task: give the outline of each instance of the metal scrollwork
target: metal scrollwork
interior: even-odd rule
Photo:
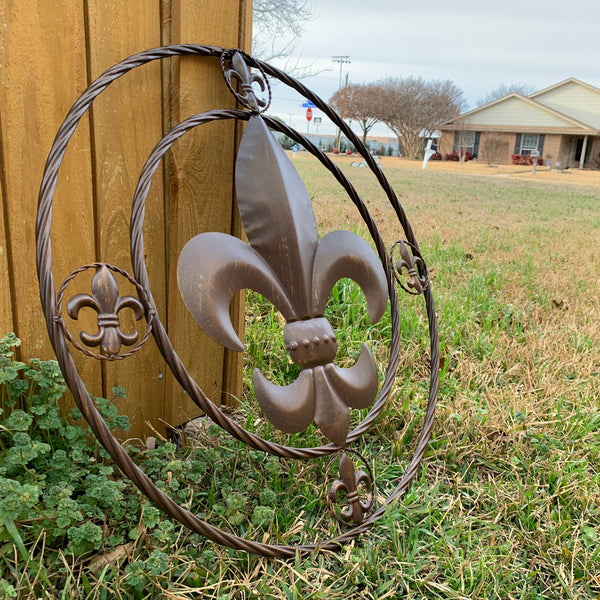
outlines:
[[[270,105],[271,99],[271,91],[269,82],[262,68],[259,66],[260,75],[256,73],[251,72],[246,62],[248,55],[238,50],[234,51],[226,51],[221,56],[221,70],[226,83],[229,89],[239,102],[247,108],[257,113],[266,111]],[[255,85],[257,85],[261,92],[267,92],[267,99],[256,95]],[[233,80],[239,83],[240,91],[236,91],[233,86]],[[225,62],[227,58],[230,58],[230,66],[226,67]]]
[[[62,285],[57,298],[57,320],[62,326],[66,336],[75,347],[92,357],[110,360],[125,358],[139,349],[149,336],[151,326],[152,314],[150,310],[147,327],[141,340],[130,352],[119,354],[122,346],[134,346],[140,338],[139,332],[135,330],[128,334],[122,330],[119,314],[123,309],[131,309],[136,321],[141,320],[147,312],[139,299],[128,295],[120,296],[118,283],[112,272],[119,273],[143,293],[137,282],[121,269],[104,263],[95,263],[80,268],[69,276]],[[89,352],[75,342],[60,316],[62,301],[67,285],[75,276],[83,271],[92,268],[96,269],[91,285],[91,294],[78,293],[67,302],[67,313],[71,319],[77,320],[82,308],[92,308],[97,314],[98,331],[92,334],[82,331],[78,334],[80,339],[86,346],[93,348],[100,346],[101,354]]]
[[[422,294],[429,284],[428,278],[426,274],[425,264],[422,257],[411,252],[410,244],[399,239],[392,247],[390,254],[391,260],[395,267],[394,276],[399,285],[408,293],[412,295],[418,295]],[[397,251],[401,256],[396,260],[395,256]],[[406,281],[403,280],[404,272],[406,272]]]
[[[439,381],[439,348],[434,301],[416,239],[402,206],[384,173],[359,138],[325,101],[282,71],[239,50],[184,43],[151,49],[126,58],[105,71],[76,100],[58,131],[47,160],[40,189],[37,222],[37,267],[42,305],[51,341],[67,385],[95,435],[122,471],[152,503],[190,529],[221,545],[267,556],[293,558],[301,554],[325,550],[332,551],[366,531],[385,514],[387,506],[403,495],[416,474],[432,431]],[[72,356],[72,347],[99,360],[120,360],[137,351],[151,335],[173,376],[199,408],[222,429],[254,449],[275,456],[302,460],[334,455],[326,470],[325,498],[336,519],[353,527],[328,539],[307,543],[285,543],[283,532],[275,532],[272,542],[249,539],[218,528],[196,515],[158,488],[112,433],[99,412]],[[259,436],[227,416],[198,385],[175,350],[151,293],[144,248],[144,214],[152,177],[174,142],[193,128],[219,119],[247,123],[238,152],[235,176],[236,195],[248,243],[218,232],[204,233],[189,240],[179,257],[178,276],[180,291],[188,309],[205,332],[230,350],[244,350],[229,317],[230,300],[239,289],[252,288],[270,300],[285,318],[283,341],[292,361],[301,368],[297,381],[283,388],[269,382],[257,368],[252,375],[257,402],[273,425],[286,432],[297,433],[314,421],[331,443],[312,447],[282,444]],[[54,198],[59,170],[72,136],[96,97],[115,81],[139,66],[175,55],[219,60],[225,83],[242,107],[206,110],[174,125],[155,146],[141,171],[132,205],[130,229],[133,277],[117,267],[100,261],[82,266],[67,277],[56,293],[53,274],[51,230]],[[374,508],[375,482],[367,460],[348,446],[361,438],[381,416],[395,384],[401,344],[399,298],[394,278],[410,293],[423,293],[429,325],[430,351],[429,398],[419,440],[406,471],[378,508]],[[304,135],[265,113],[271,100],[269,75],[314,103],[360,151],[393,208],[406,241],[396,243],[390,253],[365,203],[338,165]],[[390,305],[391,331],[387,367],[380,383],[373,355],[364,343],[357,363],[345,370],[333,364],[339,352],[337,336],[324,311],[334,283],[345,276],[356,281],[364,292],[371,322],[376,322]],[[349,231],[334,231],[319,238],[310,199],[299,175],[270,130],[288,136],[314,156],[344,189],[367,228],[374,247]],[[81,331],[77,342],[66,325],[67,316],[76,320],[87,307],[96,312],[97,332]],[[90,293],[75,294],[67,304],[64,319],[62,303],[70,282],[87,269],[95,270]],[[136,321],[146,318],[146,333],[123,331],[120,317],[124,308],[131,310]],[[120,275],[136,289],[137,296],[120,295]],[[368,409],[349,432],[351,407]],[[328,478],[334,464],[339,474]],[[95,354],[85,347],[100,349]]]
[[[345,450],[341,455],[338,468],[340,478],[335,480],[330,486],[326,497],[330,511],[337,520],[344,524],[354,523],[359,526],[363,523],[365,515],[372,510],[374,502],[374,481],[365,459],[358,452],[352,451],[366,465],[367,471],[361,469],[356,471],[353,463]],[[344,496],[346,501],[341,501]]]

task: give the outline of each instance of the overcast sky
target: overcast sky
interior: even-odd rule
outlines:
[[[331,62],[332,55],[349,55],[352,63],[343,65],[342,79],[354,83],[372,82],[384,77],[420,76],[426,79],[450,79],[463,91],[469,107],[474,109],[478,100],[501,85],[519,83],[528,84],[539,90],[572,76],[600,88],[600,0],[546,0],[509,2],[505,0],[426,0],[313,0],[314,18],[305,25],[305,30],[289,60],[288,66],[297,63],[312,65],[312,70],[330,69],[302,81],[326,101],[337,90],[340,76],[339,65]],[[306,132],[305,111],[294,92],[279,84],[273,91],[274,98],[270,113],[281,117],[301,131]],[[329,133],[331,129],[324,118],[319,133]]]

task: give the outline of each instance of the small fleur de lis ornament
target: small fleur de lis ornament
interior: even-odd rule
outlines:
[[[261,112],[265,110],[270,103],[270,91],[267,81],[260,75],[249,70],[240,52],[235,51],[231,59],[231,65],[229,69],[222,68],[225,81],[232,92],[241,103],[248,108],[254,111]],[[267,99],[256,95],[254,85],[262,92],[268,91]],[[239,82],[239,91],[233,90],[233,81]]]
[[[140,320],[144,315],[144,310],[142,304],[137,298],[130,296],[119,296],[119,289],[116,279],[106,265],[100,265],[97,270],[91,284],[92,294],[77,294],[70,299],[67,305],[67,313],[73,319],[78,319],[80,310],[85,307],[91,308],[97,312],[98,331],[91,335],[83,331],[79,335],[83,343],[90,347],[100,346],[104,354],[109,357],[117,356],[122,345],[131,346],[136,342],[139,336],[137,330],[129,334],[123,332],[120,327],[119,312],[125,308],[133,309],[136,320]]]
[[[302,368],[297,380],[288,386],[280,387],[268,381],[257,368],[252,372],[256,398],[265,415],[273,425],[284,432],[295,433],[303,430],[314,420],[326,437],[339,446],[344,445],[349,429],[349,408],[365,408],[374,401],[378,387],[377,368],[369,349],[363,343],[358,363],[346,370],[333,364],[338,349],[336,335],[323,313],[332,288],[339,279],[349,277],[360,285],[366,297],[371,321],[376,323],[387,307],[387,280],[379,258],[363,239],[349,231],[334,231],[319,239],[311,202],[300,176],[260,115],[255,113],[249,120],[239,148],[235,176],[237,201],[249,244],[223,233],[203,233],[190,240],[182,250],[178,267],[179,288],[188,310],[206,333],[223,345],[234,350],[243,351],[243,345],[236,335],[230,320],[229,307],[233,295],[240,289],[250,288],[268,298],[279,310],[285,319],[284,342],[292,361]]]
[[[425,264],[423,260],[420,256],[412,254],[408,244],[400,240],[393,245],[391,252],[393,264],[394,260],[394,254],[397,249],[401,257],[395,263],[395,278],[404,290],[413,295],[417,295],[422,294],[428,285],[428,280],[427,275],[421,275],[420,273],[425,271]],[[406,272],[406,279],[405,284],[401,279]]]
[[[340,459],[339,468],[340,479],[334,481],[329,490],[329,499],[332,504],[338,504],[340,500],[339,496],[343,492],[346,496],[346,501],[340,510],[340,516],[343,521],[347,523],[352,522],[358,525],[362,524],[364,516],[373,507],[373,498],[361,498],[360,488],[363,484],[366,491],[371,491],[372,485],[372,481],[370,475],[361,469],[357,473],[351,460],[344,451]]]

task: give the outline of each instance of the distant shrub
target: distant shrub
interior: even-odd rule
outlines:
[[[450,154],[446,154],[446,160],[451,161],[459,161],[459,154],[456,152],[454,152]],[[473,156],[471,152],[467,151],[466,151],[464,155],[464,162],[468,161],[473,160]]]
[[[528,166],[533,166],[534,157],[530,155],[512,154],[511,157],[513,165]],[[543,165],[543,159],[544,158],[540,157],[536,160],[538,165]]]
[[[279,142],[282,148],[286,150],[291,150],[293,147],[295,143],[292,139],[287,136],[283,135],[285,136],[279,138]]]

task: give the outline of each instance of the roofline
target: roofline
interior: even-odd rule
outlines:
[[[511,133],[534,133],[564,135],[577,135],[600,136],[600,130],[588,128],[584,129],[573,127],[574,128],[552,127],[528,127],[513,125],[498,126],[475,124],[449,124],[437,127],[442,131],[475,131],[488,132]]]
[[[542,109],[549,113],[559,117],[584,129],[592,131],[596,131],[596,129],[591,127],[587,124],[577,120],[559,111],[533,99],[531,97],[527,97],[515,92],[514,92],[485,105],[484,105],[441,124],[436,128],[440,129],[452,125],[459,119],[461,120],[473,114],[505,101],[511,98],[516,98]],[[569,80],[564,80],[567,81],[574,80],[574,77]],[[592,89],[596,89],[592,85]],[[600,89],[596,91],[600,93]]]
[[[584,87],[596,93],[600,94],[600,89],[592,85],[582,81],[574,77],[570,77],[566,79],[548,87],[533,93],[528,97],[532,99],[535,97],[541,95],[558,88],[563,86],[568,83],[575,83]]]
[[[481,106],[459,115],[441,124],[440,127],[452,123],[458,119],[462,119],[463,118],[481,111],[495,105],[508,99],[512,97],[524,97],[514,92]]]

